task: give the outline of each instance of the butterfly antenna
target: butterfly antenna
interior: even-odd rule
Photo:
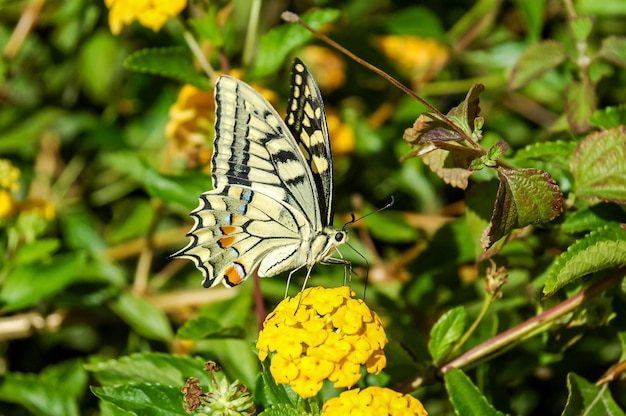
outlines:
[[[354,213],[351,213],[351,220],[344,224],[342,228],[342,231],[346,231],[347,226],[348,226],[357,222],[369,216],[380,212],[389,208],[394,204],[395,200],[393,196],[391,196],[391,201],[384,206],[374,211],[368,213],[356,219]]]
[[[347,242],[346,241],[346,245],[349,247],[357,254],[363,259],[366,265],[366,274],[364,286],[363,299],[365,299],[368,284],[369,276],[369,272],[370,266],[369,262],[366,257]],[[350,276],[352,273],[352,271],[350,271]]]

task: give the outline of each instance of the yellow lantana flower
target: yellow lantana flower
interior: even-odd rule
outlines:
[[[334,382],[335,387],[352,387],[361,377],[360,368],[365,365],[368,372],[377,374],[386,366],[386,359],[383,349],[387,342],[380,318],[366,306],[362,300],[351,298],[355,295],[347,286],[329,289],[318,287],[308,288],[295,297],[283,300],[267,318],[256,345],[260,360],[271,358],[270,371],[277,382],[283,384],[289,384],[296,393],[305,398],[315,396],[321,389],[325,379]]]
[[[414,84],[420,85],[428,81],[434,77],[445,64],[448,60],[450,53],[448,48],[435,39],[431,38],[424,38],[413,36],[391,35],[386,35],[378,38],[376,42],[378,46],[387,57],[397,65],[399,70],[411,78]]]
[[[109,25],[113,34],[118,35],[124,26],[130,24],[133,20],[138,20],[140,24],[155,31],[159,31],[169,18],[177,15],[187,6],[187,0],[170,0],[166,1],[152,0],[105,0],[105,4],[109,10]]]
[[[420,401],[409,395],[405,395],[387,388],[375,387],[369,387],[362,390],[358,389],[347,390],[336,397],[329,400],[324,404],[322,414],[324,416],[343,416],[348,415],[371,416],[383,416],[387,415],[396,416],[426,416],[428,414]]]

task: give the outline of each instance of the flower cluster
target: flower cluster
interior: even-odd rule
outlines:
[[[20,173],[19,169],[12,165],[11,162],[5,159],[0,159],[0,219],[9,216],[13,211],[15,207],[15,203],[12,196],[12,192],[19,190],[19,179]]]
[[[168,1],[150,0],[105,0],[105,4],[109,10],[109,25],[113,34],[118,35],[124,26],[130,24],[133,20],[138,20],[140,24],[155,31],[160,30],[170,17],[178,15],[186,6],[188,0],[172,0]]]
[[[386,415],[401,416],[426,416],[427,412],[420,401],[409,395],[405,395],[387,388],[375,387],[369,387],[362,390],[357,389],[347,390],[340,395],[327,401],[324,405],[322,414],[325,416],[342,416],[352,414],[358,414],[364,416],[382,416]]]
[[[360,300],[351,298],[355,294],[346,286],[329,289],[318,287],[308,288],[295,297],[283,300],[267,318],[256,345],[259,351],[259,359],[271,358],[270,370],[277,383],[289,384],[294,391],[304,398],[312,397],[319,392],[325,379],[332,381],[335,387],[351,387],[361,378],[360,368],[363,364],[369,373],[377,374],[386,366],[386,358],[383,352],[387,339],[379,317]]]

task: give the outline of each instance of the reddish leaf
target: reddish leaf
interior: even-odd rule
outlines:
[[[561,213],[563,204],[562,195],[558,186],[547,172],[537,169],[507,169],[499,168],[498,172],[500,183],[490,224],[481,237],[481,242],[484,249],[488,249],[495,242],[514,229],[523,227],[527,225],[543,223],[554,219]]]
[[[622,37],[614,36],[607,36],[603,41],[600,49],[598,54],[602,57],[616,65],[626,68],[626,38]]]
[[[566,89],[565,96],[565,108],[566,116],[572,130],[576,133],[582,133],[586,131],[590,128],[590,119],[596,109],[596,98],[594,85],[589,81],[585,82],[571,81]]]
[[[576,148],[570,160],[570,165],[575,181],[575,191],[577,196],[592,201],[602,201],[626,204],[626,127],[621,127],[605,130],[591,134],[584,139]]]

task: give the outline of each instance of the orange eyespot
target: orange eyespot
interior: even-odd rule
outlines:
[[[221,226],[220,229],[221,232],[225,235],[233,234],[237,229],[237,227],[233,226]]]
[[[218,243],[221,248],[225,248],[230,246],[236,241],[236,237],[232,236],[228,237],[224,237],[219,240]]]

